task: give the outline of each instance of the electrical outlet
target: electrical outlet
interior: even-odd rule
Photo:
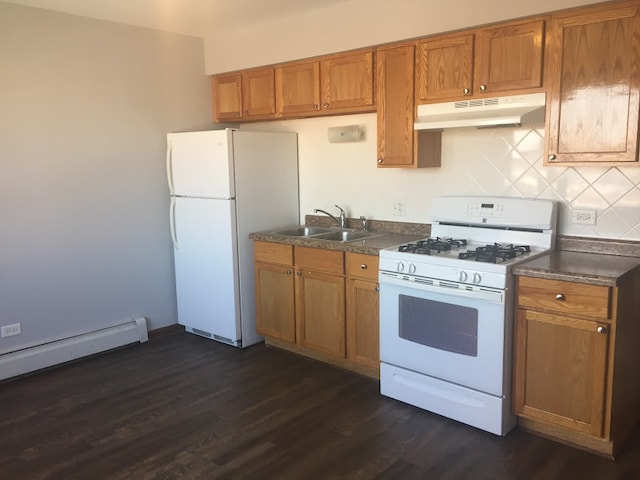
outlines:
[[[405,216],[406,214],[406,200],[404,199],[394,199],[393,202],[393,215],[396,216]]]
[[[572,210],[572,223],[575,224],[596,225],[596,210]]]
[[[13,336],[21,334],[21,326],[20,322],[15,324],[5,325],[1,327],[0,328],[0,337],[6,337]]]

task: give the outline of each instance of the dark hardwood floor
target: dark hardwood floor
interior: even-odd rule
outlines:
[[[380,396],[377,382],[332,367],[260,345],[241,350],[184,333],[177,333],[21,378],[0,383],[0,479],[192,479],[230,478],[271,479],[600,479],[640,479],[640,440],[637,434],[614,462],[517,430],[502,438]]]

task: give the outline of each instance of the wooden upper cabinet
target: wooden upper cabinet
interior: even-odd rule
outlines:
[[[522,23],[510,23],[481,30],[476,37],[476,60],[474,70],[474,84],[477,91],[490,95],[499,92],[540,88],[543,83],[543,62],[544,20]]]
[[[406,46],[379,49],[377,53],[377,159],[379,167],[396,166],[412,166],[414,162],[413,152],[414,148],[414,64],[415,46],[411,44]]]
[[[294,117],[366,112],[375,110],[373,83],[373,50],[351,53],[331,55],[314,60],[284,64],[276,67],[276,102],[278,114],[284,117]]]
[[[460,100],[469,97],[480,98],[484,96],[516,91],[541,91],[543,76],[542,74],[545,19],[523,21],[506,23],[465,33],[444,35],[425,39],[420,42],[417,63],[417,103],[426,103]]]
[[[399,46],[382,47],[378,50],[376,63],[377,127],[377,165],[382,168],[391,167],[439,167],[441,158],[441,132],[431,131],[414,131],[415,103],[414,97],[415,85],[415,55],[416,45],[412,43]]]
[[[235,120],[242,118],[243,105],[242,104],[242,75],[239,73],[218,75],[212,78],[212,94],[214,118],[215,121]]]
[[[277,66],[275,70],[276,96],[276,100],[277,112],[285,116],[298,116],[318,113],[320,109],[320,61],[309,61],[307,62],[298,62]]]
[[[417,59],[417,103],[425,103],[459,98],[471,94],[473,90],[473,75],[474,35],[470,34],[451,35],[420,41]]]
[[[322,60],[320,69],[321,79],[321,108],[326,113],[330,113],[335,110],[341,113],[374,111],[373,72],[373,49],[361,52],[334,55]]]
[[[274,67],[267,67],[246,71],[242,73],[242,90],[243,118],[248,119],[269,118],[273,118],[276,111],[275,98]]]
[[[638,129],[640,102],[640,6],[635,3],[616,6],[596,7],[571,13],[553,15],[548,34],[549,55],[545,70],[548,85],[545,164],[550,165],[611,165],[638,164]]]
[[[218,122],[222,121],[257,120],[274,118],[276,110],[275,100],[274,67],[263,67],[265,68],[252,69],[236,73],[217,75],[212,78],[212,93],[214,121]]]

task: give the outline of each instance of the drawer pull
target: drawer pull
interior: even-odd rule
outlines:
[[[596,332],[597,330],[597,333],[603,334],[607,332],[607,331],[606,327],[600,326],[598,326]]]
[[[558,294],[555,296],[556,300],[560,301],[564,301],[565,300],[565,296],[562,294]]]
[[[368,268],[366,264],[361,264],[360,268],[364,270],[366,270]]]

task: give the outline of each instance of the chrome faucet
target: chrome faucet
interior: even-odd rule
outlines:
[[[340,210],[339,220],[338,218],[328,212],[321,209],[314,209],[313,212],[316,213],[322,213],[328,216],[334,220],[341,228],[345,228],[346,226],[346,215],[344,209],[337,205],[334,206]]]

